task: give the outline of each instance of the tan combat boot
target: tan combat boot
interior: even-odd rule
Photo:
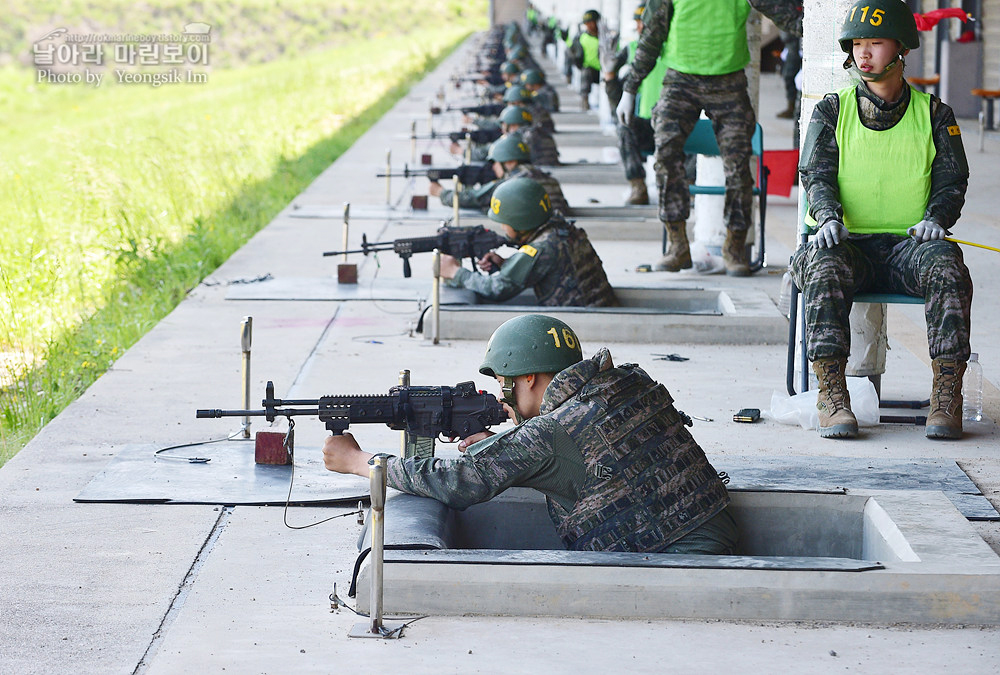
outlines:
[[[688,269],[692,267],[692,262],[686,230],[686,222],[682,221],[664,223],[668,239],[668,246],[667,253],[654,266],[654,270],[676,272],[682,269]]]
[[[630,182],[632,190],[625,203],[628,205],[649,205],[649,200],[648,193],[645,180],[641,178],[632,178]]]
[[[740,277],[749,276],[751,272],[747,258],[746,244],[747,230],[738,231],[728,228],[722,252],[727,275]]]
[[[967,363],[955,360],[938,358],[932,361],[933,382],[930,400],[930,413],[926,421],[925,436],[934,439],[961,439],[963,431],[962,413],[963,407],[962,385]]]
[[[819,383],[817,403],[819,414],[820,435],[824,438],[855,438],[859,432],[856,418],[850,408],[850,401],[845,372],[847,359],[821,359],[813,362],[812,366]]]

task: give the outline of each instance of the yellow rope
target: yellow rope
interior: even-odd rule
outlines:
[[[985,245],[957,239],[950,237],[945,237],[944,239],[951,242],[955,243],[968,245],[985,249],[991,250],[996,252],[1000,252],[1000,248],[997,248]]]

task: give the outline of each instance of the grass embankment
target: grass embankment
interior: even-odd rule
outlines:
[[[186,293],[264,225],[405,93],[407,87],[483,20],[475,17],[399,35],[360,39],[335,48],[246,67],[213,69],[204,84],[99,86],[36,84],[33,70],[0,69],[0,113],[7,123],[0,131],[0,181],[9,188],[0,193],[0,210],[4,215],[0,263],[0,465],[14,454],[44,425],[85,390],[115,359],[176,305]]]

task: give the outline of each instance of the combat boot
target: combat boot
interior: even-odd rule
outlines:
[[[790,102],[786,109],[776,114],[776,117],[780,119],[793,119],[795,111],[795,106],[793,102]]]
[[[961,439],[963,431],[962,412],[963,406],[962,383],[967,364],[956,360],[937,358],[932,361],[933,382],[930,400],[930,413],[926,421],[925,436],[933,439]]]
[[[585,112],[590,111],[589,95],[581,95],[581,110]]]
[[[817,408],[819,412],[819,431],[822,438],[855,438],[859,432],[856,418],[850,408],[850,396],[847,388],[846,373],[846,359],[821,359],[813,362],[812,367],[818,379],[818,387]]]
[[[747,258],[746,243],[747,231],[728,229],[722,251],[727,275],[740,277],[749,276],[751,272]]]
[[[625,200],[626,205],[648,205],[649,201],[648,192],[644,178],[634,178],[629,180],[632,188],[630,196]]]
[[[668,239],[668,246],[667,253],[654,266],[654,270],[676,272],[682,269],[688,269],[692,267],[692,261],[686,231],[686,221],[677,221],[664,223]]]

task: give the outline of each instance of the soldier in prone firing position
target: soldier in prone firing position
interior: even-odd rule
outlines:
[[[458,447],[464,452],[458,459],[388,457],[387,485],[404,492],[432,498],[458,510],[489,500],[511,486],[531,487],[546,495],[549,514],[567,549],[576,550],[718,555],[735,553],[739,533],[728,507],[730,500],[723,482],[685,426],[668,391],[633,363],[615,367],[607,347],[585,360],[576,333],[562,321],[542,315],[522,315],[506,321],[492,334],[480,372],[500,382],[505,408],[518,425],[501,433],[482,432],[463,440]],[[327,437],[323,450],[327,470],[368,477],[371,454],[364,452],[350,433]]]
[[[565,215],[569,215],[569,208],[558,181],[551,175],[539,169],[532,164],[529,149],[520,135],[503,136],[492,144],[487,155],[487,160],[493,163],[493,169],[496,180],[476,186],[464,187],[459,193],[459,207],[470,209],[480,209],[485,213],[489,207],[494,190],[505,181],[513,178],[522,177],[532,178],[544,186],[553,209]],[[443,188],[439,183],[432,181],[429,187],[429,193],[433,196],[439,196],[444,206],[453,206],[454,191]]]
[[[601,262],[584,231],[567,222],[551,205],[544,186],[530,178],[513,178],[500,185],[493,194],[487,217],[499,224],[509,240],[521,248],[506,260],[492,251],[479,260],[479,266],[485,275],[463,268],[460,261],[442,254],[440,272],[450,286],[470,289],[487,300],[501,302],[515,296],[527,288],[533,288],[539,305],[562,306],[614,306],[618,304],[613,290],[608,281]]]

